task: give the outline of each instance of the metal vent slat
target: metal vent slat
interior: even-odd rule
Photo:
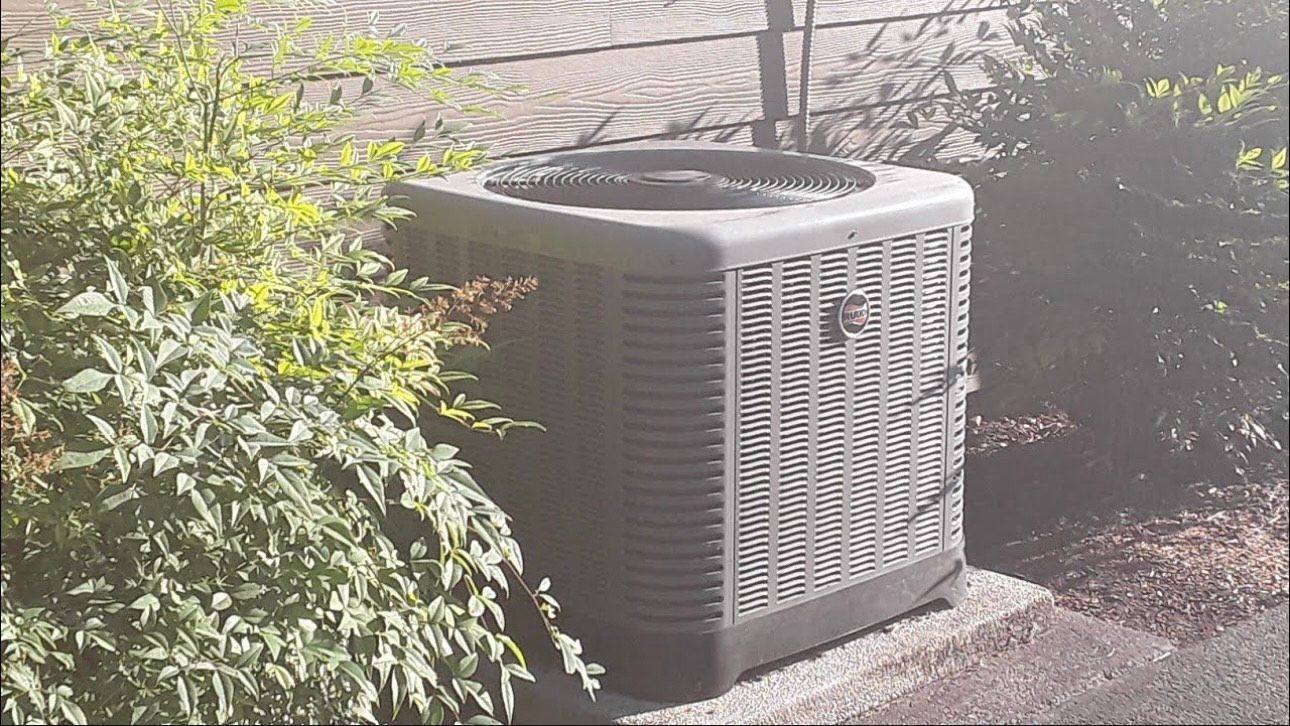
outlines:
[[[725,471],[724,466],[724,284],[720,277],[655,279],[628,276],[622,280],[621,360],[623,409],[632,412],[622,422],[624,528],[622,533],[624,604],[633,621],[665,626],[672,623],[690,624],[721,620],[723,613]]]
[[[917,362],[914,342],[916,334],[915,307],[917,303],[917,239],[909,238],[891,242],[889,287],[884,296],[887,300],[889,313],[887,373],[888,383],[886,396],[888,401],[886,448],[886,476],[882,506],[882,565],[886,568],[908,558],[911,485],[912,447],[915,434],[911,409],[915,388],[914,373]]]
[[[970,270],[972,240],[970,227],[965,226],[955,230],[954,268],[954,334],[951,366],[957,373],[954,389],[951,393],[952,405],[950,419],[949,499],[950,503],[946,535],[947,543],[957,543],[963,540],[963,474],[965,462],[966,403],[967,367],[969,346]]]
[[[941,506],[945,485],[945,397],[949,339],[950,243],[948,230],[925,235],[922,244],[922,268],[919,310],[919,338],[920,364],[918,370],[916,466],[912,536],[915,556],[932,553],[941,549],[944,518]]]
[[[736,412],[734,616],[745,618],[866,579],[942,549],[961,529],[961,505],[945,500],[961,494],[961,479],[947,478],[947,463],[962,459],[962,436],[948,433],[962,407],[948,385],[947,370],[961,349],[952,338],[967,324],[955,308],[963,279],[950,229],[741,269],[736,278]],[[854,289],[865,291],[870,303],[870,326],[855,340],[845,340],[836,328],[837,306]]]
[[[778,600],[787,600],[804,595],[807,590],[807,574],[810,491],[813,475],[809,461],[812,439],[811,422],[816,416],[811,395],[811,342],[816,330],[811,280],[812,267],[810,258],[801,258],[782,264],[779,296],[781,308],[781,371],[779,383],[781,395],[778,438],[780,442],[778,562]]]
[[[771,484],[772,374],[772,347],[775,341],[772,308],[776,292],[773,271],[769,266],[741,272],[739,276],[738,345],[739,380],[738,403],[738,445],[737,474],[739,486],[736,492],[735,575],[738,584],[735,604],[736,614],[743,614],[769,605]]]
[[[836,302],[849,292],[849,251],[845,249],[819,256],[814,306],[815,330],[824,332],[815,336],[818,348],[818,367],[816,378],[818,388],[816,410],[819,422],[815,437],[816,452],[814,550],[812,554],[815,589],[826,589],[840,583],[844,578],[845,534],[847,511],[846,488],[849,425],[848,344],[830,345],[828,339],[836,314]]]
[[[851,488],[851,505],[849,574],[853,579],[877,569],[877,538],[878,496],[884,461],[882,447],[884,428],[881,413],[883,405],[881,348],[871,340],[886,326],[886,303],[884,295],[870,295],[871,316],[869,324],[875,335],[849,343],[854,350],[855,370],[853,453]],[[855,265],[853,287],[882,290],[884,246],[880,244],[863,245],[854,251]]]

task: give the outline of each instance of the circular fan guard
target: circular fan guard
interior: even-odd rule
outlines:
[[[504,164],[485,173],[480,180],[484,187],[496,193],[532,201],[572,206],[640,210],[714,210],[790,206],[839,198],[872,186],[873,177],[859,168],[831,160],[772,153],[699,149],[625,149],[559,154]]]

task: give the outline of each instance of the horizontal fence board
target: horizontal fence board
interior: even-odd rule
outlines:
[[[951,91],[978,88],[990,83],[980,60],[984,52],[1006,58],[1018,51],[1007,29],[1010,21],[1004,8],[964,14],[894,21],[876,24],[820,28],[813,43],[810,96],[812,111],[824,111],[926,97]],[[796,113],[800,63],[800,41],[786,43],[787,79],[791,110]]]
[[[492,145],[496,152],[510,154],[579,146],[609,141],[753,121],[763,116],[762,87],[757,41],[750,37],[735,37],[659,48],[649,46],[612,49],[576,58],[543,58],[484,65],[471,69],[495,74],[502,82],[521,83],[529,89],[515,98],[487,100],[487,105],[500,116],[477,120],[466,137]],[[362,137],[378,139],[405,134],[439,109],[397,90],[384,109],[361,121]]]
[[[809,151],[844,158],[852,158],[886,162],[902,162],[920,164],[932,159],[940,161],[962,161],[982,158],[983,150],[972,133],[960,128],[950,120],[933,99],[918,102],[854,109],[816,115],[811,120]],[[781,147],[796,147],[796,124],[792,119],[776,124]],[[923,115],[924,110],[930,111],[930,117]]]
[[[888,162],[923,163],[930,159],[943,161],[980,159],[984,152],[971,133],[960,128],[947,118],[935,98],[918,101],[815,114],[812,118],[808,152],[838,157]],[[662,134],[651,138],[711,141],[739,145],[798,150],[796,119],[788,119],[771,123],[761,121],[720,127],[698,128]],[[930,117],[921,112],[931,110]],[[623,142],[612,141],[605,145]]]
[[[365,26],[370,10],[380,11],[377,32],[387,32],[402,22],[412,35],[428,39],[436,47],[455,42],[441,57],[529,88],[521,94],[488,104],[500,117],[477,120],[464,136],[490,145],[495,155],[514,155],[656,137],[712,140],[744,145],[792,146],[805,0],[390,0],[338,0],[333,5],[268,7],[271,17],[285,20],[303,13],[315,18],[314,33]],[[819,0],[812,66],[812,150],[842,156],[895,161],[929,153],[941,159],[979,156],[970,136],[939,116],[910,124],[907,114],[953,88],[979,88],[988,83],[979,61],[980,53],[1015,54],[1007,29],[1007,0]],[[403,137],[424,120],[432,123],[440,107],[398,92],[358,127],[360,139]],[[40,0],[0,0],[0,15],[6,36],[27,24],[29,43],[42,44],[51,28]],[[358,82],[343,78],[339,83],[357,88]]]
[[[387,35],[401,25],[410,37],[426,40],[444,62],[556,53],[611,46],[610,10],[605,0],[337,0],[327,3],[261,3],[256,9],[255,18],[266,23],[292,22],[307,15],[314,22],[307,34],[319,39],[327,34],[370,30],[377,35]],[[42,0],[3,0],[0,4],[0,16],[7,35],[24,29],[20,47],[39,48],[54,28]],[[86,20],[103,15],[105,11],[70,2],[61,6]],[[242,41],[268,37],[243,30]]]
[[[852,0],[818,0],[816,14],[816,23],[822,25],[871,21],[889,18],[944,14],[970,11],[1017,4],[1017,0],[882,0],[878,1]],[[804,21],[805,1],[795,2],[795,20],[800,26]]]
[[[368,15],[374,11],[378,13],[377,33],[389,33],[401,24],[410,38],[427,40],[445,62],[561,52],[611,46],[610,12],[604,0],[337,0],[334,7],[307,8],[294,11],[308,13],[314,20],[313,31],[333,33],[356,27],[355,22],[366,24]],[[289,16],[294,12],[289,10],[282,15]]]
[[[496,154],[520,154],[662,135],[675,137],[707,129],[747,124],[766,119],[773,123],[795,115],[800,33],[792,33],[770,39],[736,36],[660,48],[648,46],[609,49],[577,58],[544,58],[479,65],[475,69],[496,74],[502,81],[525,84],[531,91],[489,104],[501,117],[477,120],[466,136],[490,145]],[[988,10],[928,23],[920,20],[820,29],[813,61],[812,109],[819,112],[905,102],[947,92],[952,77],[958,89],[980,88],[988,82],[977,55],[982,49],[1005,54],[1013,47],[1003,26],[1007,19],[1003,10]],[[363,138],[382,139],[405,134],[439,109],[397,91],[382,110],[363,120]],[[979,38],[996,32],[996,40]]]
[[[787,31],[800,29],[804,26],[805,0],[609,0],[612,7],[612,38],[615,45],[638,43],[677,41],[719,35],[755,33],[768,30]],[[815,21],[817,25],[872,22],[905,17],[959,12],[1006,6],[1011,0],[818,0]]]
[[[445,62],[472,62],[598,50],[621,45],[691,41],[709,37],[802,29],[805,0],[337,0],[325,3],[263,4],[256,16],[266,22],[287,22],[306,15],[315,21],[309,33],[316,35],[369,28],[382,35],[402,25],[411,37],[427,40]],[[816,16],[817,25],[868,23],[908,17],[958,13],[1008,5],[1016,0],[819,0]],[[7,35],[25,29],[20,46],[38,48],[53,30],[42,0],[2,0],[0,11]],[[103,13],[103,9],[90,9],[75,1],[61,6],[87,19]],[[243,39],[255,36],[243,31]]]

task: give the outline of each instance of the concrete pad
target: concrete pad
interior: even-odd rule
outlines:
[[[517,714],[529,723],[712,724],[837,724],[927,684],[960,671],[1016,643],[1027,641],[1044,628],[1055,610],[1051,594],[1042,587],[995,573],[969,568],[967,596],[958,607],[914,614],[746,676],[730,692],[713,699],[685,704],[669,704],[639,700],[603,691],[592,704],[568,678],[538,676],[538,684],[517,694]]]

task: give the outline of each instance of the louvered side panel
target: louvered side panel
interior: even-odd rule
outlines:
[[[572,346],[571,367],[565,374],[576,388],[571,397],[569,409],[573,417],[569,432],[573,437],[568,447],[573,459],[564,474],[568,479],[569,497],[564,505],[573,511],[574,536],[582,545],[580,575],[586,586],[584,592],[600,590],[606,586],[605,572],[613,571],[618,561],[613,547],[604,545],[612,543],[617,537],[617,520],[612,515],[613,494],[605,482],[613,447],[609,446],[607,414],[611,407],[607,397],[607,371],[617,368],[609,356],[606,326],[606,293],[608,273],[598,266],[572,265],[569,299],[572,309]]]
[[[738,274],[738,421],[735,508],[735,613],[741,616],[769,605],[771,558],[772,437],[773,423],[772,393],[774,370],[772,349],[777,338],[774,325],[775,284],[773,270],[768,266],[742,271]]]
[[[406,246],[403,252],[415,274],[426,274],[436,281],[458,285],[480,275],[496,279],[531,275],[539,279],[539,289],[509,311],[492,317],[487,334],[490,350],[472,349],[463,364],[482,380],[481,395],[500,404],[505,415],[542,422],[546,432],[517,431],[500,443],[463,433],[459,441],[470,450],[478,481],[513,517],[516,537],[525,544],[526,559],[534,570],[550,576],[556,588],[570,600],[614,614],[621,611],[617,578],[603,575],[618,572],[620,526],[614,515],[613,487],[605,487],[614,450],[605,439],[613,404],[607,400],[606,372],[618,367],[607,360],[606,273],[601,269],[486,244],[436,236],[418,246],[416,258]]]
[[[551,281],[538,279],[539,291],[490,323],[489,340],[491,351],[488,357],[491,361],[502,366],[501,376],[493,385],[502,386],[509,395],[507,399],[499,401],[516,417],[535,418],[542,415],[538,395],[542,382],[532,374],[538,354],[539,339],[536,333],[540,318],[537,301],[542,289],[548,286]],[[538,275],[536,256],[516,250],[499,249],[495,257],[495,266],[488,273],[497,278]],[[506,448],[523,448],[526,454],[536,455],[541,437],[537,435],[522,435],[508,438]]]
[[[956,247],[954,251],[954,332],[952,362],[956,375],[955,383],[951,390],[949,481],[948,525],[946,529],[947,545],[963,541],[963,518],[966,412],[967,359],[969,347],[969,321],[972,235],[971,227],[964,226],[955,231]]]
[[[861,338],[850,343],[855,361],[853,405],[855,422],[852,428],[852,447],[849,538],[849,575],[854,578],[865,575],[878,567],[877,557],[878,539],[877,527],[880,481],[884,470],[885,406],[882,388],[882,354],[879,340],[887,323],[886,301],[883,290],[884,244],[867,244],[851,250],[854,266],[852,287],[869,292],[871,313],[869,327]]]
[[[622,377],[624,470],[624,594],[626,607],[634,621],[658,625],[716,623],[722,619],[724,559],[724,289],[721,277],[698,279],[662,279],[625,277],[622,287]]]
[[[777,600],[782,602],[804,595],[807,590],[808,537],[811,514],[810,510],[812,422],[816,415],[811,398],[812,377],[811,348],[816,329],[811,279],[812,263],[810,257],[779,263],[780,272],[779,295],[781,310],[781,373],[778,384],[781,394],[779,429],[779,477],[777,563]]]
[[[466,258],[466,245],[462,240],[439,236],[433,246],[432,258],[426,269],[420,270],[433,281],[456,285],[466,281],[467,271],[465,266]]]
[[[948,229],[924,235],[921,253],[921,286],[919,304],[919,342],[918,389],[916,405],[916,448],[914,506],[915,513],[912,524],[913,554],[917,556],[940,550],[944,520],[946,486],[945,425],[949,337],[951,245]]]
[[[912,520],[911,501],[912,449],[914,438],[912,407],[915,392],[916,346],[916,311],[918,287],[917,241],[914,237],[890,241],[888,255],[889,283],[884,295],[888,311],[886,372],[888,381],[886,395],[887,401],[885,455],[885,477],[882,502],[882,533],[881,538],[882,566],[888,567],[909,557],[909,526]]]
[[[570,484],[564,478],[577,463],[572,448],[578,432],[573,406],[574,382],[567,373],[573,366],[572,327],[572,266],[569,262],[545,256],[535,256],[535,270],[541,286],[530,299],[535,308],[535,328],[531,332],[536,342],[535,368],[530,372],[538,383],[536,393],[537,415],[547,429],[532,466],[541,481],[549,487],[553,482],[561,482],[556,490],[546,489],[546,494],[536,496],[536,506],[530,511],[534,528],[557,522],[576,523],[570,520],[569,501],[562,496],[550,496],[554,491],[567,492]],[[542,563],[556,566],[553,581],[563,583],[563,588],[583,592],[581,579],[586,575],[580,569],[566,564],[577,560],[581,543],[573,526],[561,526],[544,535],[551,544],[543,549]]]
[[[849,502],[847,496],[847,478],[849,471],[851,416],[851,372],[848,362],[852,342],[841,340],[836,330],[837,304],[849,291],[850,252],[845,249],[815,257],[817,280],[814,304],[816,344],[818,348],[817,394],[814,407],[819,421],[815,437],[815,508],[813,547],[813,586],[816,591],[836,586],[844,579]]]
[[[515,520],[516,534],[525,545],[525,554],[530,566],[547,573],[561,592],[573,584],[566,581],[573,575],[559,569],[545,550],[559,547],[546,519],[550,497],[550,472],[535,469],[551,432],[528,432],[521,431],[496,444],[491,455],[474,463],[489,475],[483,483],[487,491],[502,489],[505,495],[502,502]],[[543,380],[537,372],[539,361],[540,295],[554,280],[539,279],[539,291],[490,323],[488,367],[480,372],[481,379],[488,387],[488,399],[498,402],[508,416],[547,423],[549,419],[540,399]],[[539,275],[537,256],[510,249],[499,249],[489,273],[495,277]]]

